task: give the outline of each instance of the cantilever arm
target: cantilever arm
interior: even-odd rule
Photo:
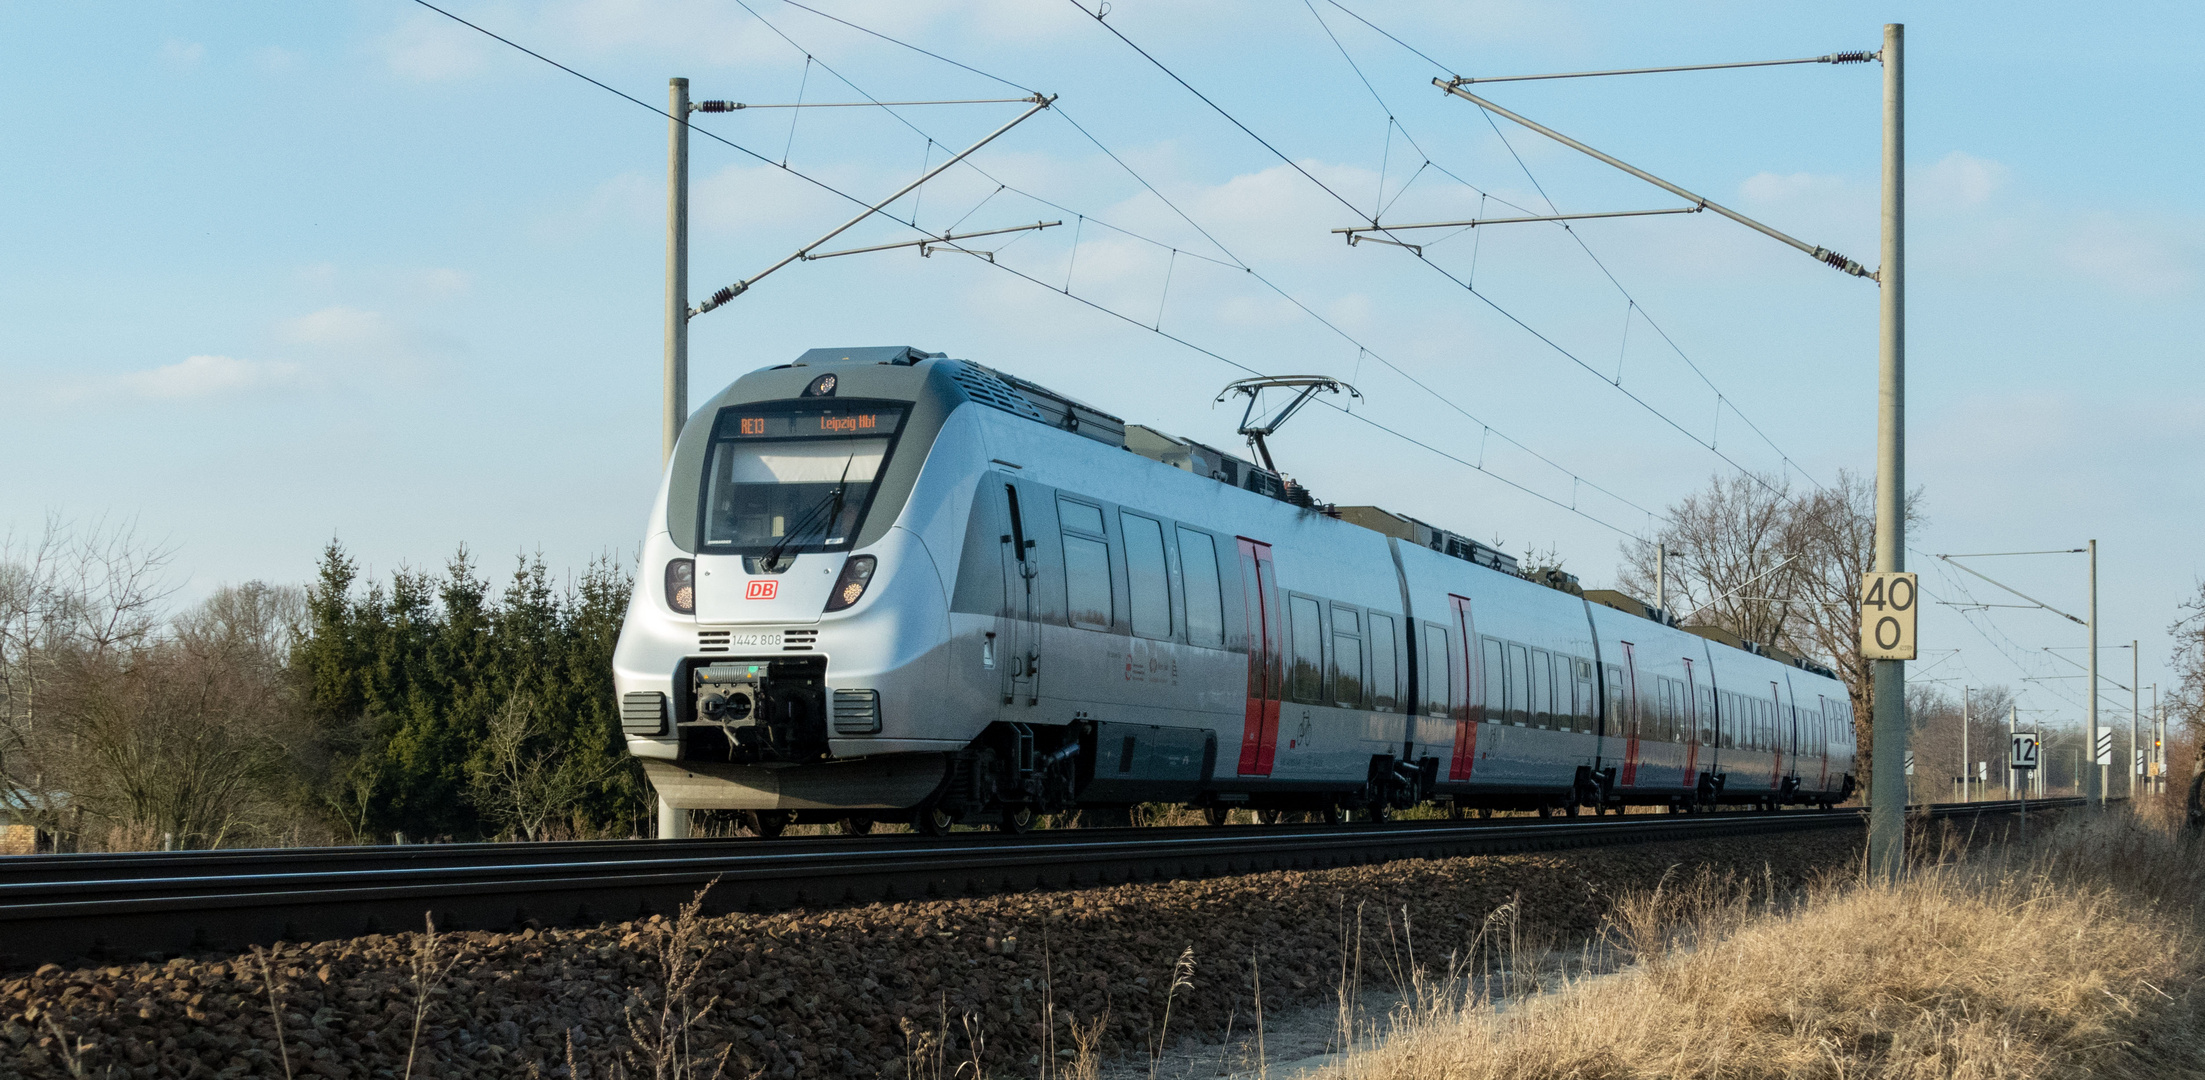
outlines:
[[[1026,119],[1049,107],[1056,97],[1041,97],[1037,95],[1031,108],[888,197],[869,207],[841,225],[757,274],[717,291],[688,314],[691,319],[725,304],[777,270],[801,259],[831,239],[875,214],[988,144]]]
[[[1449,94],[1461,98],[1683,198],[1791,246],[1844,273],[1874,280],[1878,275],[1835,251],[1805,242],[1653,175],[1469,92],[1447,80],[1435,78],[1433,84]]]

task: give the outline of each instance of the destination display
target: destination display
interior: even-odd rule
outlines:
[[[894,434],[899,429],[905,411],[894,407],[878,408],[836,404],[804,407],[799,409],[727,413],[720,420],[719,438],[739,440],[812,438]]]

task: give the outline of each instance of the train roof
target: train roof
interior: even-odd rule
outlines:
[[[1718,627],[1679,624],[1673,614],[1615,590],[1582,590],[1576,576],[1549,566],[1525,570],[1514,557],[1462,534],[1374,506],[1319,505],[1305,488],[1286,476],[1222,449],[1127,421],[1100,408],[996,368],[905,345],[813,349],[779,368],[849,364],[907,366],[938,362],[973,402],[1131,452],[1187,472],[1305,508],[1508,575],[1533,581],[1611,608],[1833,679],[1832,669],[1776,647],[1749,641]]]

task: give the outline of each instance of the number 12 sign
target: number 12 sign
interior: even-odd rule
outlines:
[[[1871,572],[1864,574],[1860,621],[1862,657],[1874,660],[1916,660],[1916,629],[1918,606],[1917,575],[1903,572]]]
[[[2038,768],[2040,741],[2038,732],[2014,732],[2011,736],[2011,751],[2009,767],[2015,770],[2024,770]]]

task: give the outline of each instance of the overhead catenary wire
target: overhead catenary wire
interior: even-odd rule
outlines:
[[[656,115],[677,121],[688,127],[693,131],[709,139],[727,146],[746,156],[778,169],[810,185],[850,203],[862,207],[870,208],[872,204],[857,196],[841,190],[823,181],[790,167],[784,163],[775,161],[770,157],[707,129],[694,126],[686,117],[675,117],[660,107],[633,96],[567,65],[553,59],[480,25],[436,5],[428,0],[415,0],[416,3],[459,24],[484,35],[535,59],[543,62],[626,101],[648,110]],[[1571,503],[1563,502],[1502,475],[1491,471],[1480,465],[1473,465],[1457,456],[1446,452],[1371,419],[1367,415],[1357,414],[1347,414],[1365,424],[1409,443],[1431,451],[1441,456],[1473,468],[1482,473],[1528,495],[1624,536],[1641,539],[1634,533],[1579,508]],[[1266,374],[1252,367],[1230,359],[1210,349],[1200,346],[1189,340],[1164,331],[1157,327],[1146,326],[1137,319],[1086,298],[1070,293],[1067,286],[1061,289],[1047,284],[1013,267],[997,262],[991,258],[986,258],[989,265],[1049,290],[1060,294],[1097,311],[1122,320],[1188,348],[1251,374],[1259,375]],[[920,232],[946,249],[959,251],[968,254],[981,255],[985,253],[972,252],[953,243],[941,243],[941,236],[919,227],[914,221],[902,219],[881,211],[875,211],[875,213]],[[977,70],[942,57],[936,54],[911,46],[916,50],[959,67],[978,73]],[[1579,483],[1597,490],[1606,490],[1570,472],[1574,485]],[[1254,274],[1253,270],[1236,259],[1235,266],[1262,280],[1261,275]],[[1130,236],[1135,235],[1126,230],[1119,229],[1098,221],[1099,223]],[[1028,196],[1052,206],[1058,206],[1036,196]],[[1090,219],[1091,215],[1079,215],[1082,223]],[[1293,301],[1305,311],[1310,310],[1298,301]],[[837,22],[856,27],[845,20],[835,19]],[[1272,289],[1285,295],[1276,285],[1270,285]],[[837,75],[846,85],[851,85],[848,80]],[[1329,321],[1323,320],[1320,315],[1320,321],[1331,327]],[[1373,356],[1378,358],[1383,362],[1384,358],[1373,352]],[[1528,447],[1521,447],[1536,456],[1536,451],[1530,451]],[[1610,496],[1627,503],[1629,500],[1622,500],[1620,496]],[[865,31],[876,36],[884,36],[870,31]],[[1198,253],[1187,253],[1202,258]],[[999,79],[1009,85],[1018,85]],[[810,11],[815,10],[805,6],[805,10]],[[804,7],[799,3],[792,6]],[[1142,180],[1143,185],[1147,187],[1147,182]],[[1114,160],[1116,160],[1116,154],[1111,154]],[[1128,166],[1127,170],[1130,174],[1132,170]],[[1345,333],[1333,327],[1338,332]],[[1157,244],[1161,247],[1168,245]],[[806,53],[807,57],[813,54]],[[1194,223],[1189,219],[1190,225]],[[1075,122],[1074,127],[1079,127]],[[1548,460],[1542,457],[1542,461]],[[795,44],[792,40],[790,44]],[[1199,225],[1194,226],[1199,229]],[[1152,243],[1156,241],[1146,241]],[[1548,464],[1553,464],[1550,460]]]
[[[1472,414],[1452,399],[1406,371],[1385,356],[1354,337],[1336,323],[1256,270],[1075,119],[1067,109],[1059,107],[1052,110],[1129,176],[1211,244],[1231,262],[1226,263],[1122,229],[1098,219],[1098,224],[1165,250],[1174,266],[1179,255],[1187,255],[1240,270],[1356,348],[1359,356],[1366,353],[1426,394],[1549,467],[1571,478],[1574,487],[1586,487],[1642,513],[1651,514],[1655,512],[1566,467]],[[832,16],[794,0],[781,0],[789,5],[822,17],[885,42],[891,43],[1014,88],[1025,89],[1023,85],[836,16]],[[761,16],[744,0],[737,0],[738,4],[792,47],[811,57],[815,55],[798,43],[783,30]],[[1012,191],[1079,218],[1083,225],[1091,216],[1011,186]],[[869,94],[837,70],[821,61],[822,68],[862,96],[872,98]],[[992,182],[1003,183],[970,161],[964,164]],[[907,118],[897,115],[898,121],[925,137],[925,133]],[[1429,158],[1404,129],[1403,134],[1430,165]],[[1069,294],[1067,285],[1058,292]],[[1074,259],[1077,250],[1075,236]]]
[[[1816,477],[1798,464],[1700,368],[1698,364],[1643,307],[1577,231],[1562,222],[1561,227],[1617,290],[1623,294],[1649,326],[1717,398],[1717,417],[1726,405],[1766,445],[1777,454],[1784,466],[1797,472],[1819,490],[1827,490]],[[1458,69],[1441,62],[1336,0],[1325,0],[1333,7],[1447,75],[1454,78]],[[1520,154],[1490,115],[1481,110],[1498,139],[1551,212],[1559,214],[1559,209]],[[1318,21],[1343,57],[1388,115],[1394,115],[1394,110],[1372,86],[1343,44],[1320,16]],[[1441,167],[1441,172],[1472,190],[1482,190]],[[1403,128],[1404,135],[1415,145],[1414,137]],[[1713,449],[1714,440],[1710,438],[1703,444]],[[1610,384],[1620,385],[1620,378]]]

